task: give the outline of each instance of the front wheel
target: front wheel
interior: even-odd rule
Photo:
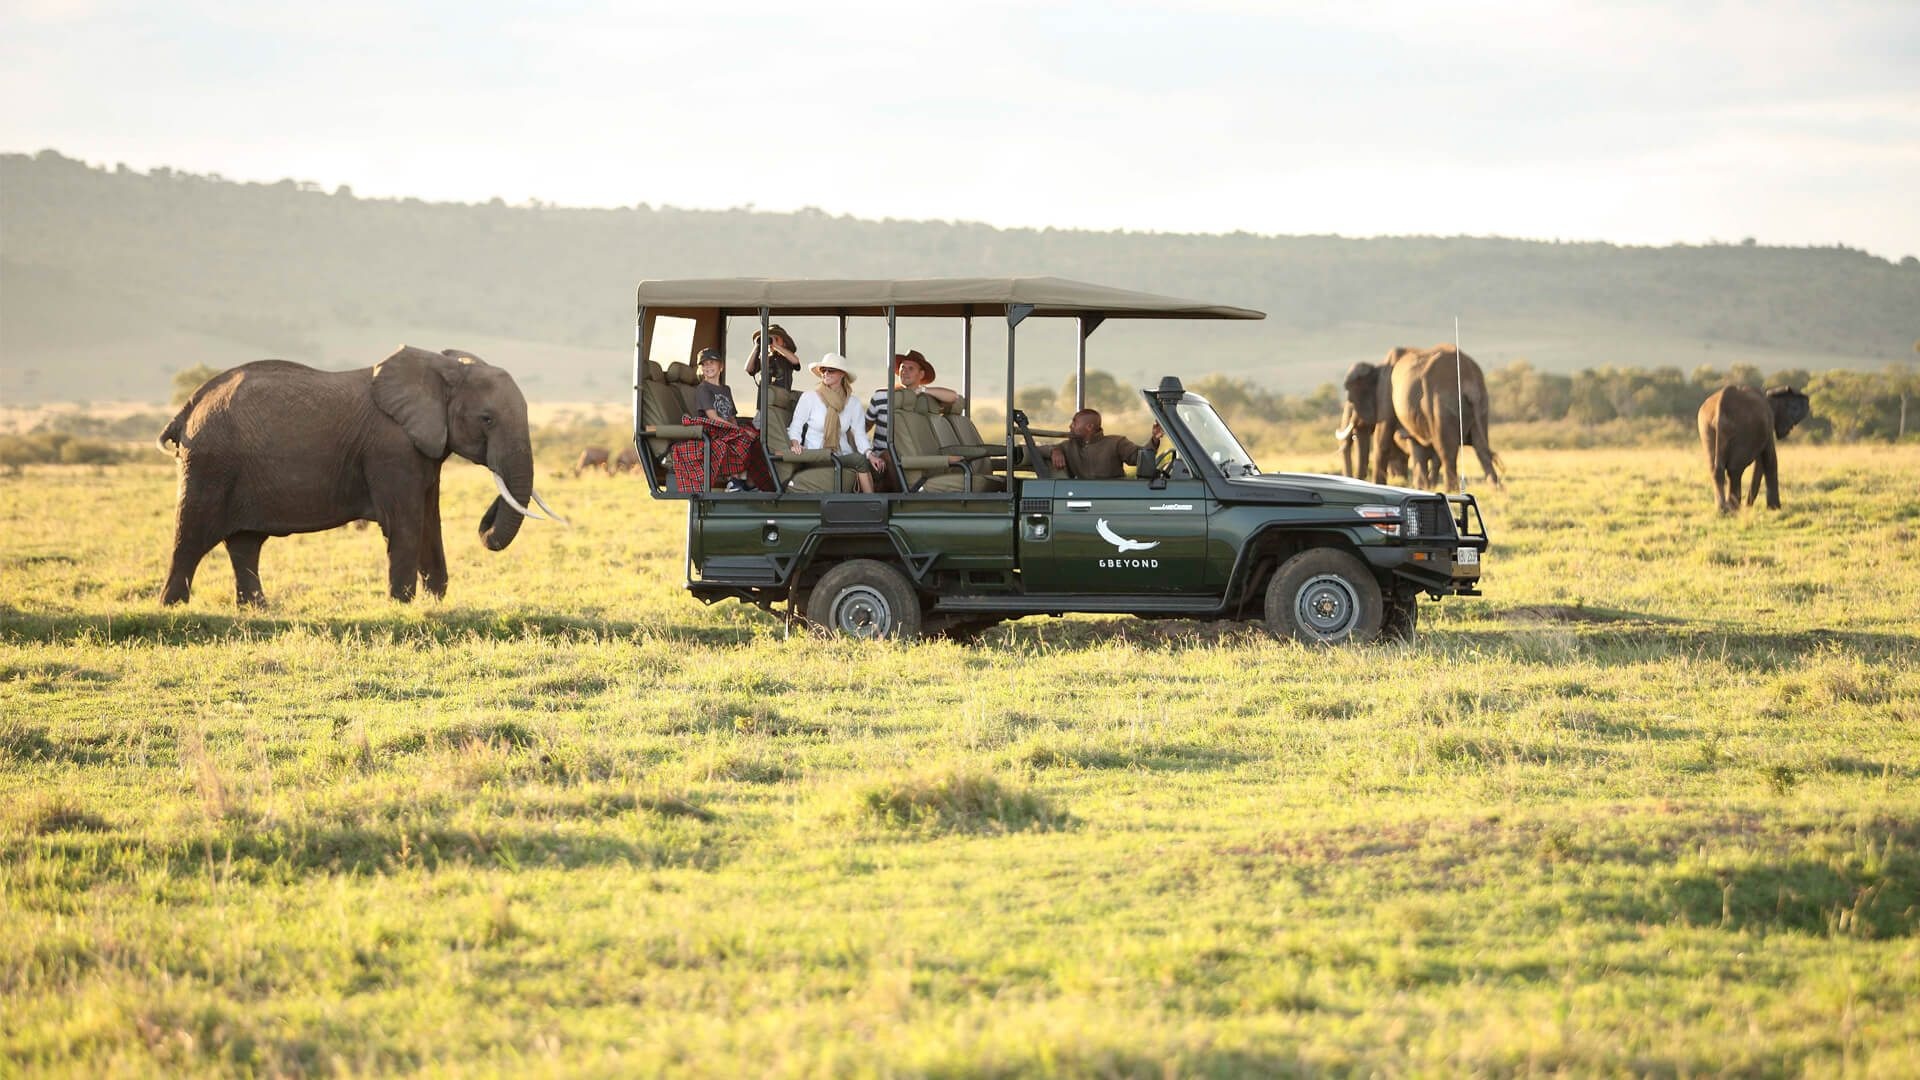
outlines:
[[[921,628],[921,604],[909,580],[895,567],[874,560],[856,559],[834,566],[810,589],[805,608],[808,620],[833,634],[865,639],[909,639],[919,636]]]
[[[1380,636],[1386,611],[1379,583],[1364,564],[1346,552],[1331,548],[1316,548],[1296,554],[1276,570],[1265,594],[1265,624],[1276,636],[1313,644],[1342,644],[1371,642]]]

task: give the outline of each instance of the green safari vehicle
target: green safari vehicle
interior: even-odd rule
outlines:
[[[1016,339],[1030,319],[1072,319],[1077,330],[1075,407],[1083,405],[1087,339],[1104,322],[1129,319],[1238,320],[1265,318],[1260,312],[1047,278],[910,280],[795,280],[751,279],[646,281],[639,286],[634,374],[634,439],[653,497],[687,501],[686,588],[702,602],[735,599],[842,634],[874,638],[970,637],[1005,619],[1079,612],[1161,618],[1258,619],[1280,637],[1328,644],[1414,638],[1419,596],[1475,595],[1488,539],[1474,498],[1382,486],[1330,475],[1264,473],[1210,403],[1170,375],[1140,394],[1164,434],[1160,455],[1143,450],[1132,477],[1096,480],[1058,474],[1045,444],[1068,433],[1035,427],[1015,403]],[[770,340],[778,319],[835,329],[840,353],[847,354],[849,320],[876,344],[883,321],[886,358],[898,353],[898,320],[950,320],[958,326],[959,393],[951,405],[911,391],[890,392],[890,446],[901,490],[867,495],[853,490],[861,456],[791,451],[787,430],[800,394],[765,377],[737,399],[744,416],[752,399],[759,432],[752,446],[778,490],[708,490],[715,448],[709,427],[690,422],[698,376],[690,360],[706,347],[727,351],[728,334]],[[1003,321],[1007,354],[1004,432],[985,440],[971,418],[975,320]],[[802,361],[826,351],[809,341]]]

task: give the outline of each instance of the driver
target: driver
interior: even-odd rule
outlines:
[[[1069,476],[1078,479],[1108,479],[1125,478],[1124,466],[1137,461],[1141,447],[1123,436],[1105,434],[1102,429],[1102,417],[1098,411],[1088,408],[1075,413],[1069,427],[1071,438],[1051,448],[1052,468],[1067,470]],[[1157,454],[1163,433],[1157,422],[1153,427],[1147,445]]]

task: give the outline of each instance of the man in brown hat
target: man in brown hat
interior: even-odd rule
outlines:
[[[1135,463],[1142,448],[1123,436],[1104,434],[1100,412],[1089,408],[1075,414],[1068,428],[1072,438],[1051,448],[1051,462],[1054,470],[1065,470],[1069,476],[1078,479],[1107,479],[1124,478],[1124,465]],[[1163,433],[1157,422],[1152,429],[1147,446],[1157,452]]]
[[[930,385],[935,376],[935,367],[917,350],[911,350],[906,355],[896,354],[893,359],[896,385],[905,393],[925,394],[945,405],[952,405],[958,398],[957,392],[948,389]],[[872,428],[875,445],[883,451],[891,452],[890,431],[890,414],[891,392],[884,385],[873,393],[865,413],[865,423]]]

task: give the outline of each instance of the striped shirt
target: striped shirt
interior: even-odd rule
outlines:
[[[890,390],[883,388],[875,391],[865,412],[865,423],[873,428],[873,443],[879,449],[890,450]],[[899,391],[904,394],[909,392],[903,387]]]

